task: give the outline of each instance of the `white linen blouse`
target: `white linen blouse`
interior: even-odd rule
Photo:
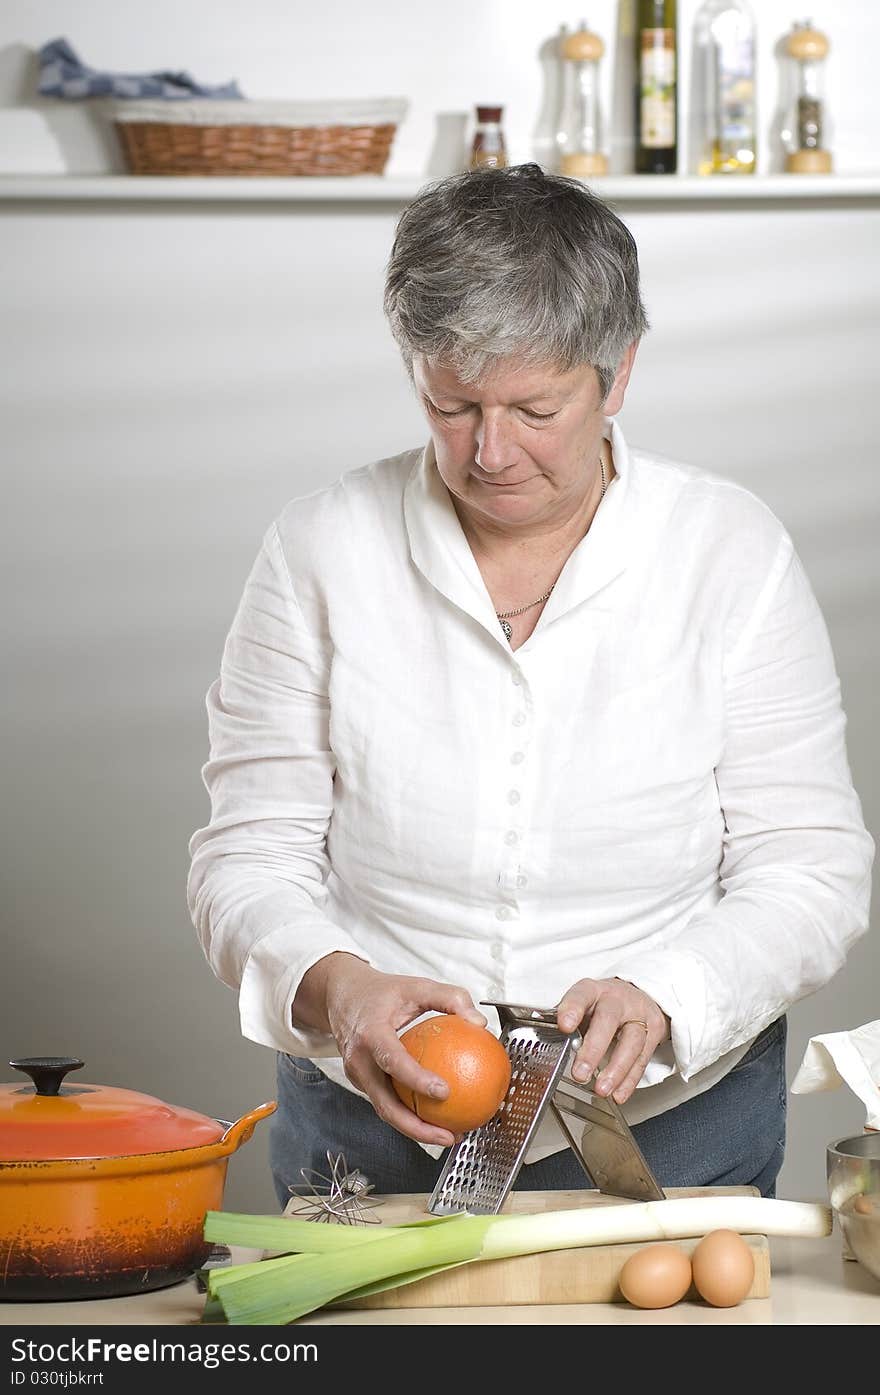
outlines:
[[[627,447],[618,424],[607,422],[616,474],[587,534],[570,556],[532,635],[512,652],[428,445],[347,473],[336,484],[290,503],[269,529],[247,583],[207,700],[211,754],[201,773],[211,801],[210,822],[190,839],[189,909],[210,967],[238,995],[243,1036],[283,1052],[312,1058],[329,1077],[350,1089],[333,1039],[292,1021],[292,1003],[305,971],[334,950],[356,954],[383,971],[432,977],[465,986],[475,1000],[554,1006],[576,979],[621,976],[647,992],[671,1018],[672,1038],[658,1050],[623,1114],[634,1124],[704,1090],[732,1067],[763,1028],[832,978],[867,925],[873,853],[848,765],[839,684],[826,627],[789,535],[767,507],[737,483]],[[554,1121],[548,1120],[530,1161],[566,1144]]]

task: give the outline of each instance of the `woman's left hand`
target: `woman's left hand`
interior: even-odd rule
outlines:
[[[622,1104],[632,1095],[656,1047],[670,1036],[670,1021],[655,1001],[631,983],[618,978],[578,980],[564,995],[557,1007],[557,1021],[560,1029],[570,1032],[580,1028],[584,1037],[571,1069],[575,1080],[586,1081],[590,1079],[605,1056],[610,1053],[593,1087],[598,1095],[611,1095],[616,1103]]]

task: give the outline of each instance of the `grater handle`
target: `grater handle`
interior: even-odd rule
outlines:
[[[540,1024],[552,1026],[570,1039],[576,1052],[583,1039],[578,1028],[567,1034],[558,1028],[556,1008],[540,1008],[517,1004],[481,1000],[479,1005],[493,1008],[498,1014],[502,1028]]]

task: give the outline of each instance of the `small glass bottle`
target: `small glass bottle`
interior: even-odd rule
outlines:
[[[785,171],[792,173],[831,173],[833,168],[832,154],[829,148],[830,128],[824,95],[824,66],[830,47],[829,39],[807,20],[795,24],[785,43],[784,49],[786,62],[784,108],[785,116],[781,138],[786,150]]]
[[[755,21],[746,0],[706,0],[696,15],[694,35],[696,64],[695,77],[697,128],[694,133],[697,173],[702,174],[754,174],[756,158],[755,67]]]
[[[559,173],[584,178],[608,174],[608,161],[603,149],[603,126],[599,90],[599,62],[604,53],[604,43],[598,35],[589,31],[583,20],[580,27],[562,40],[560,47],[562,70],[562,100],[559,124]]]
[[[504,168],[507,164],[505,141],[501,124],[503,107],[476,106],[476,125],[473,138],[469,163],[469,168],[473,170],[483,168]]]

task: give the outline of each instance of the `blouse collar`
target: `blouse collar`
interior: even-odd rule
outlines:
[[[437,468],[433,442],[429,442],[421,453],[406,484],[404,494],[404,516],[413,563],[437,591],[483,626],[497,642],[507,647],[488,592],[447,489]],[[622,432],[614,419],[605,421],[605,438],[610,440],[616,474],[598,508],[589,530],[570,555],[526,647],[548,627],[577,606],[594,597],[626,569],[634,536],[630,455]]]

